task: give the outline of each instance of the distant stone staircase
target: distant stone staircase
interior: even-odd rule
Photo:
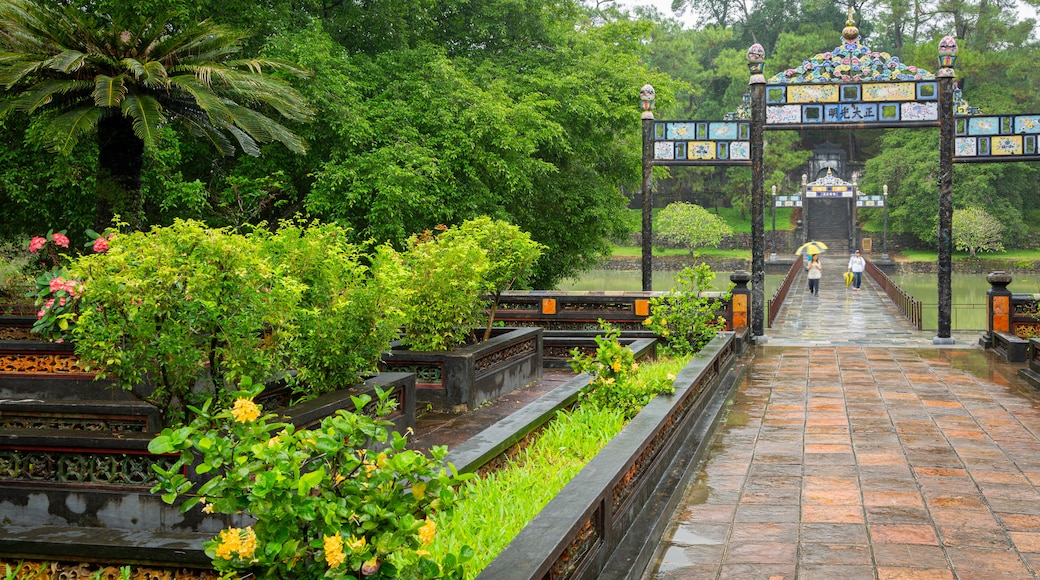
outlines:
[[[809,199],[808,218],[806,233],[806,239],[824,242],[832,255],[846,255],[851,252],[850,242],[852,238],[851,221],[852,223],[851,206],[849,199]]]

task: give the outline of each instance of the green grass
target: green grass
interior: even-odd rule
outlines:
[[[980,252],[976,254],[976,259],[1026,260],[1040,260],[1040,251],[1033,249],[1011,249],[1000,252]],[[899,251],[899,257],[908,261],[936,261],[938,258],[937,251],[925,250],[908,249]],[[969,252],[954,251],[952,255],[952,259],[970,259]]]
[[[468,495],[457,505],[450,518],[437,518],[438,534],[428,548],[437,560],[447,552],[458,553],[464,545],[473,548],[475,556],[466,566],[466,578],[473,578],[495,558],[510,542],[627,423],[618,409],[602,409],[592,405],[580,405],[573,410],[560,412],[545,428],[529,446],[521,451],[500,469],[467,484]],[[667,357],[641,366],[637,375],[659,377],[678,374],[687,361],[682,359]]]

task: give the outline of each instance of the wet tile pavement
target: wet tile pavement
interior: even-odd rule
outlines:
[[[768,343],[756,347],[709,455],[690,483],[644,579],[945,579],[1040,578],[1040,395],[1017,379],[1016,369],[977,347],[978,333],[956,333],[953,348],[932,346],[933,333],[914,330],[866,279],[861,292],[846,291],[837,271],[833,281],[825,278],[818,299],[804,291],[804,280],[797,282],[775,328],[767,330]]]

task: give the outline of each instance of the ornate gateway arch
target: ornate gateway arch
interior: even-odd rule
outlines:
[[[934,344],[951,344],[952,274],[952,165],[956,162],[1040,161],[1037,144],[1040,133],[1040,114],[981,116],[964,102],[954,83],[957,41],[949,35],[941,40],[938,47],[938,71],[934,73],[901,62],[896,57],[864,47],[850,10],[840,45],[767,79],[763,76],[764,49],[757,43],[747,51],[750,102],[738,119],[673,121],[656,121],[653,116],[653,87],[643,87],[643,290],[650,290],[652,271],[650,212],[651,208],[650,171],[654,165],[750,165],[752,169],[752,332],[758,341],[763,336],[765,315],[764,130],[939,127],[938,210],[938,331]]]

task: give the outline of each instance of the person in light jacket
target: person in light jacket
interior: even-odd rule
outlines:
[[[819,293],[819,283],[822,276],[822,266],[819,260],[819,254],[813,254],[810,261],[807,265],[807,275],[810,294],[818,297]]]
[[[862,278],[862,274],[865,268],[865,260],[861,255],[860,250],[856,250],[852,257],[851,255],[847,270],[853,273],[852,285],[854,290],[859,292]]]

